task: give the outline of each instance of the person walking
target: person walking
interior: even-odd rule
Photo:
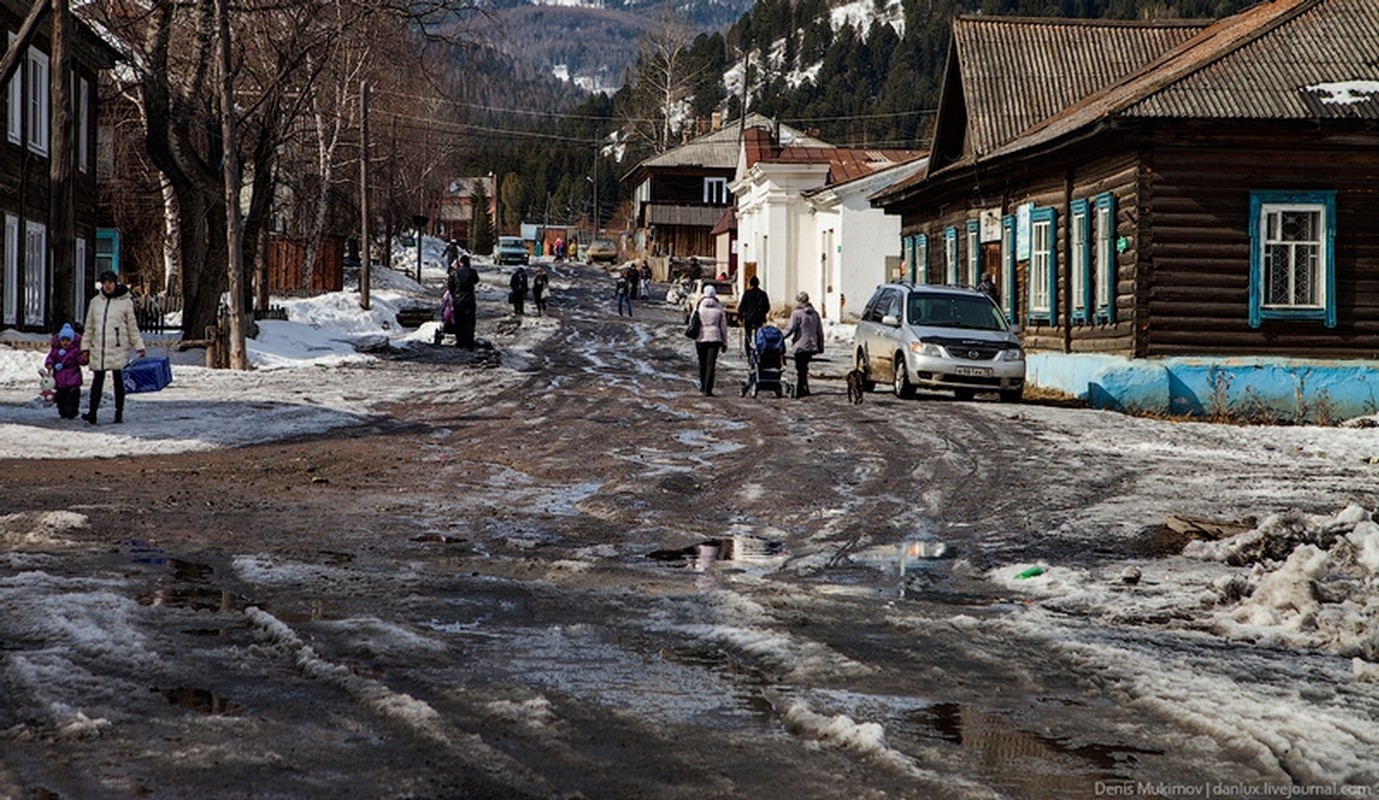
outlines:
[[[718,355],[727,350],[728,335],[727,316],[724,308],[716,296],[716,289],[712,286],[707,286],[695,312],[700,317],[700,329],[696,341],[696,349],[698,358],[700,390],[703,395],[712,397]]]
[[[651,284],[652,272],[648,262],[645,258],[641,261],[640,272],[640,279],[642,296],[645,298],[645,302],[651,302]]]
[[[637,300],[640,294],[640,273],[635,264],[628,263],[621,272],[628,285],[629,297],[631,301]]]
[[[132,297],[127,286],[118,283],[118,276],[112,271],[106,270],[99,275],[100,291],[89,302],[84,325],[84,338],[80,348],[81,359],[91,367],[93,374],[88,412],[82,416],[89,424],[97,425],[97,413],[102,397],[106,372],[112,373],[115,408],[114,423],[123,423],[125,393],[123,378],[123,368],[129,360],[129,353],[133,349],[141,359],[147,352],[138,328]]]
[[[518,266],[511,277],[510,282],[510,294],[509,299],[512,305],[514,314],[518,316],[523,316],[526,296],[528,289],[528,278],[524,267]]]
[[[547,274],[542,266],[538,265],[534,269],[531,287],[532,296],[539,316],[544,316],[547,308],[545,297],[549,281]]]
[[[794,357],[797,375],[795,397],[800,398],[809,396],[810,392],[808,385],[808,366],[813,357],[823,353],[824,336],[821,318],[810,302],[809,294],[802,291],[796,297],[796,305],[784,334],[794,344]]]
[[[760,288],[759,278],[754,275],[749,280],[749,287],[738,301],[738,316],[742,323],[743,333],[744,355],[754,347],[756,333],[766,322],[770,307],[768,294]]]
[[[632,301],[629,283],[625,274],[620,273],[616,279],[615,288],[615,296],[617,307],[618,315],[623,316],[625,307],[627,317],[632,317]]]
[[[448,242],[443,252],[442,260],[447,271],[453,270],[460,254],[458,241],[452,237]]]
[[[479,282],[479,274],[471,267],[469,255],[460,254],[455,270],[449,275],[448,286],[451,297],[457,346],[471,351],[475,349],[475,330],[477,313],[476,288]]]
[[[54,378],[55,400],[60,417],[64,419],[75,419],[80,411],[81,391],[83,376],[81,370],[81,338],[74,330],[70,323],[65,323],[53,337],[50,351],[45,360],[45,370]]]

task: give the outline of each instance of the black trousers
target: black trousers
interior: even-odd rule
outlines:
[[[458,347],[470,350],[475,350],[476,305],[456,304],[453,310],[455,322],[456,342]]]
[[[72,419],[76,417],[80,410],[81,386],[67,388],[60,388],[55,391],[55,400],[61,418]]]
[[[810,395],[808,384],[808,372],[809,364],[814,354],[796,352],[794,355],[797,377],[796,386],[796,397],[802,397]]]
[[[93,419],[101,402],[106,372],[111,372],[113,381],[113,391],[117,418],[122,418],[124,405],[125,391],[122,370],[94,370],[89,405],[89,414]]]
[[[696,342],[699,365],[699,376],[700,390],[702,394],[711,394],[713,390],[717,359],[723,345],[718,342]]]

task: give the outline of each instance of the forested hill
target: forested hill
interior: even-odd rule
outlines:
[[[1124,19],[1159,18],[1220,18],[1253,4],[1248,0],[999,0],[965,3],[954,0],[907,0],[876,6],[864,0],[866,13],[845,13],[847,8],[831,7],[827,0],[761,0],[728,31],[727,41],[750,52],[775,54],[752,80],[758,86],[749,105],[756,111],[800,128],[816,130],[821,138],[839,144],[882,146],[924,146],[937,102],[953,17],[963,14]]]

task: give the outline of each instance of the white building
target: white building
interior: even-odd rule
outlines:
[[[915,173],[926,163],[921,152],[905,150],[866,150],[784,142],[764,126],[745,130],[732,189],[737,205],[738,275],[742,287],[755,274],[772,300],[775,313],[788,312],[798,291],[806,291],[823,317],[837,321],[855,320],[873,287],[890,276],[886,266],[900,261],[900,220],[870,206],[869,196]]]

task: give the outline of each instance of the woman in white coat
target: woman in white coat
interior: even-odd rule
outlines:
[[[91,425],[97,424],[97,410],[101,400],[106,372],[113,372],[113,389],[115,404],[114,422],[123,423],[124,394],[123,369],[129,359],[131,349],[141,358],[145,355],[145,346],[138,329],[132,297],[127,286],[118,283],[116,273],[107,270],[99,276],[100,292],[92,298],[88,306],[81,343],[83,360],[93,371],[89,409],[82,417]]]

